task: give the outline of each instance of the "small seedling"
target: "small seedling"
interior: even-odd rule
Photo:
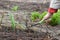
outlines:
[[[41,14],[38,12],[35,11],[31,13],[31,20],[33,21],[37,19],[41,19],[40,20],[47,14],[47,11],[46,11]]]
[[[19,7],[18,6],[14,6],[13,8],[12,6],[12,11],[17,11]]]
[[[35,11],[31,13],[31,20],[34,21],[35,21],[35,20],[40,18],[40,13]]]
[[[11,12],[10,15],[10,17],[12,29],[14,30],[16,26],[14,16]]]

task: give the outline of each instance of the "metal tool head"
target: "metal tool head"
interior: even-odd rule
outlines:
[[[40,24],[44,23],[44,21],[40,21],[34,24],[30,26],[33,26],[40,25]]]
[[[31,25],[31,27],[34,26],[39,25],[41,23],[38,23]]]

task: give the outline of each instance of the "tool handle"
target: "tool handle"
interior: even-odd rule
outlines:
[[[41,20],[41,21],[35,24],[34,24],[30,26],[35,26],[40,24],[44,22],[44,20]]]
[[[40,24],[38,23],[34,24],[30,26],[35,26]]]

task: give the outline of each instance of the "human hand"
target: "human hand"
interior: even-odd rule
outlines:
[[[51,21],[51,19],[49,19],[44,21],[46,22],[44,23],[49,24]]]

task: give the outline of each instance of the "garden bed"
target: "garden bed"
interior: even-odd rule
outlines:
[[[53,40],[57,39],[49,35],[49,33],[43,33],[45,32],[38,33],[31,30],[22,31],[18,29],[14,29],[16,30],[14,31],[13,32],[11,28],[2,27],[2,29],[0,29],[0,40],[50,40],[55,39]]]
[[[37,11],[41,13],[44,11],[48,11],[47,10],[49,3],[43,4],[30,3],[26,3],[12,2],[4,1],[0,1],[1,5],[0,3],[0,8],[1,8],[0,12],[6,14],[7,12],[8,14],[7,16],[5,15],[6,17],[3,17],[6,19],[4,19],[2,24],[4,23],[6,25],[2,25],[0,26],[3,28],[0,28],[0,40],[60,40],[60,35],[59,37],[60,31],[60,25],[54,26],[55,27],[48,25],[46,26],[49,26],[48,30],[49,32],[50,33],[46,32],[42,32],[35,31],[32,29],[30,29],[23,31],[18,28],[17,28],[14,30],[13,31],[11,27],[10,23],[11,25],[10,20],[6,21],[7,18],[10,18],[8,17],[7,17],[11,11],[11,13],[13,13],[16,21],[18,22],[16,23],[21,23],[29,27],[31,24],[35,24],[31,22],[29,18],[30,15],[32,11]],[[15,6],[19,6],[19,8],[17,12],[12,12],[11,9],[11,8]],[[38,31],[40,29],[40,25],[36,26],[34,26],[38,28]],[[44,30],[43,31],[45,30],[45,27],[46,25],[42,24],[44,28]],[[27,17],[28,20],[26,20],[26,15]],[[52,31],[52,34],[50,34],[51,32]],[[55,35],[56,32],[57,35]],[[49,30],[50,28],[51,30]],[[3,2],[4,2],[4,3],[3,4]],[[53,35],[53,36],[52,37],[52,35]]]

